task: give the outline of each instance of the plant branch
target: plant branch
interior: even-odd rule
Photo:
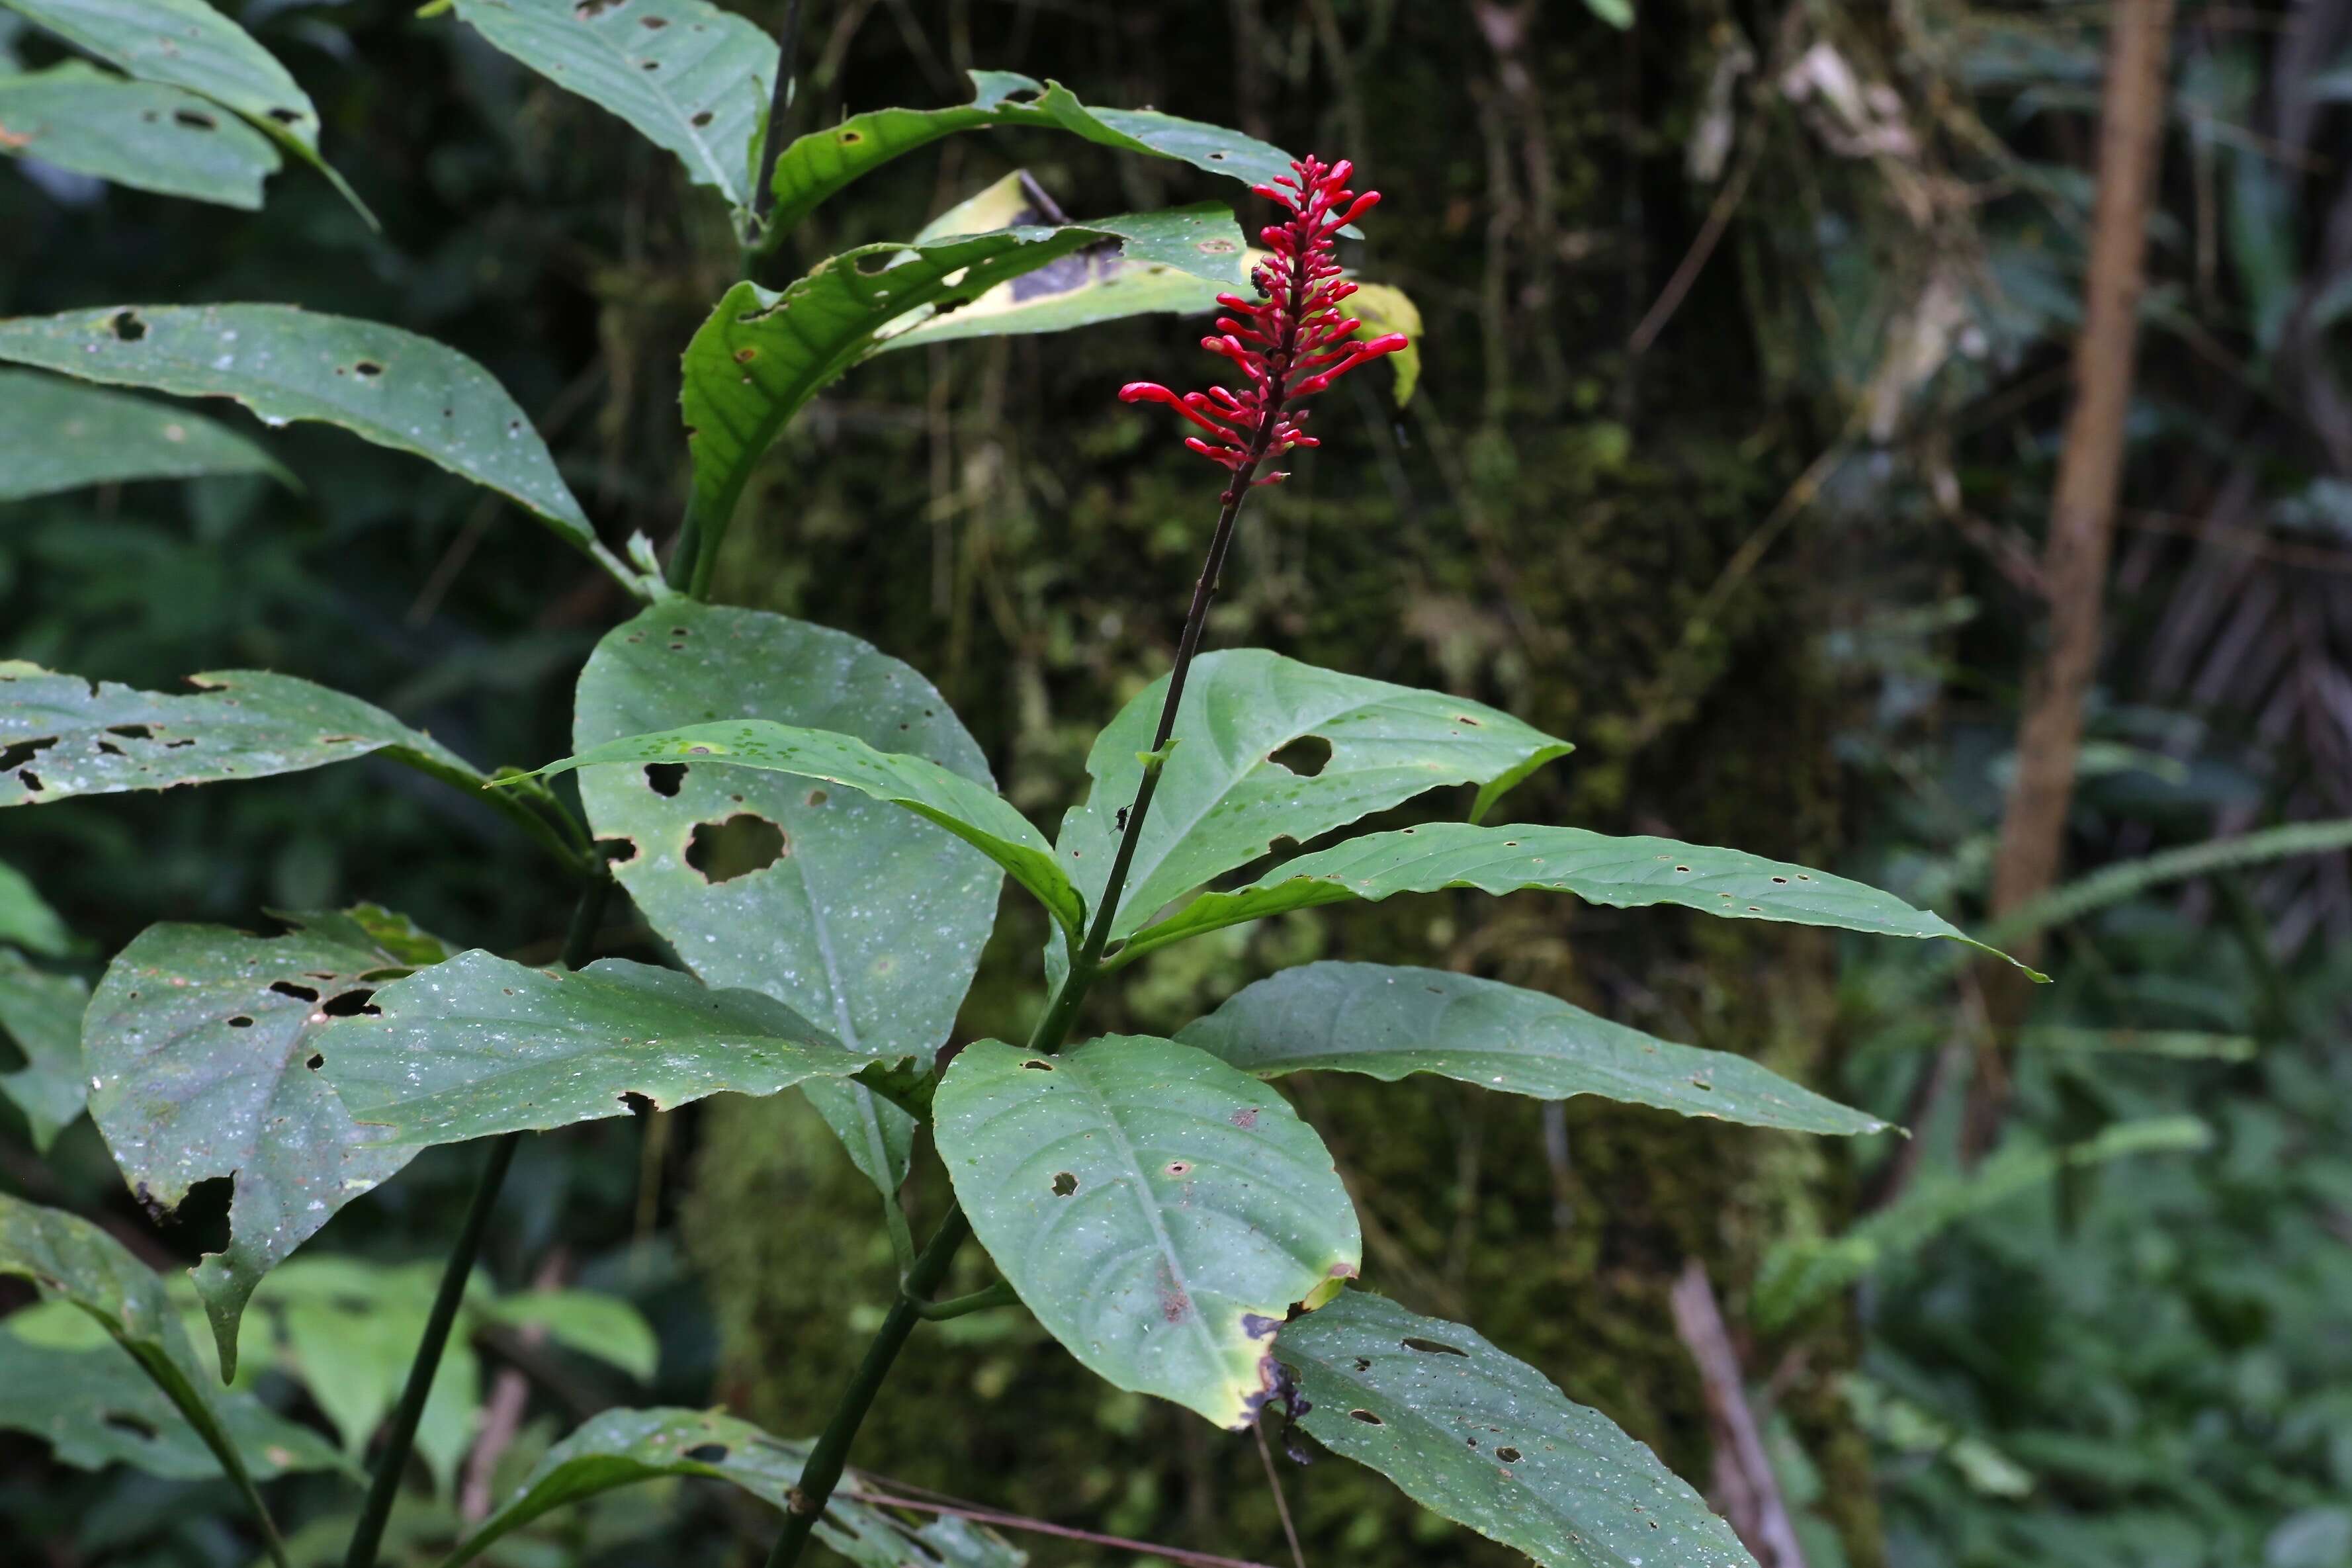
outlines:
[[[363,1506],[345,1554],[344,1568],[373,1568],[414,1446],[415,1436],[499,1195],[522,1134],[515,1131],[497,1138],[478,1182],[458,1236],[450,1253],[399,1401],[394,1412]],[[574,909],[560,962],[565,968],[577,969],[590,959],[612,882],[600,860],[585,881]]]
[[[779,57],[773,90],[751,193],[751,210],[754,247],[761,247],[761,232],[775,204],[773,179],[775,166],[784,145],[784,127],[796,99],[797,60],[802,26],[803,0],[789,0],[779,36]]]
[[[994,1308],[1018,1304],[1019,1298],[1008,1282],[1000,1281],[979,1291],[940,1301],[917,1300],[915,1304],[918,1315],[927,1321],[943,1321]]]

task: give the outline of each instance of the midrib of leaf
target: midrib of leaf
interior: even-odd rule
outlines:
[[[845,985],[832,940],[829,923],[799,856],[793,857],[795,868],[811,917],[816,942],[840,1029],[841,1044],[853,1053],[864,1055],[850,1012]],[[866,1113],[871,1118],[870,1105]]]
[[[1109,1129],[1114,1148],[1134,1178],[1136,1198],[1175,1285],[1183,1294],[1193,1335],[1206,1352],[1212,1367],[1221,1366],[1223,1359],[1215,1336],[1210,1331],[1205,1313],[1152,1200],[1150,1181],[1123,1124],[1103,1091],[1083,1073],[1079,1075],[1079,1088],[1095,1101]]]

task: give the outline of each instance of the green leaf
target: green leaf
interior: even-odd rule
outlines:
[[[1230,1429],[1245,1427],[1275,1384],[1269,1342],[1291,1306],[1359,1270],[1361,1243],[1352,1205],[1320,1138],[1272,1089],[1204,1053],[1163,1038],[1111,1036],[1055,1058],[988,1040],[956,1056],[936,1090],[934,1138],[977,1236],[1032,1312],[1083,1363],[1118,1387],[1167,1397]]]
[[[85,380],[189,395],[230,397],[272,426],[300,420],[334,424],[380,446],[411,453],[511,499],[612,570],[626,574],[603,549],[537,433],[501,386],[475,362],[432,340],[379,323],[266,303],[201,306],[119,306],[0,321],[0,360],[36,365]]]
[[[1622,30],[1631,28],[1634,18],[1631,0],[1584,0],[1591,13],[1611,26]]]
[[[1416,1315],[1381,1298],[1349,1290],[1329,1304],[1282,1327],[1276,1349],[1309,1405],[1299,1423],[1323,1445],[1388,1477],[1420,1504],[1553,1568],[1623,1568],[1644,1562],[1675,1568],[1753,1568],[1753,1562],[1727,1524],[1646,1448],[1597,1413],[1572,1404],[1543,1375],[1464,1326]]]
[[[131,1357],[110,1342],[89,1350],[30,1343],[14,1332],[0,1331],[0,1385],[8,1391],[0,1403],[0,1427],[31,1434],[48,1443],[58,1462],[92,1470],[121,1463],[171,1480],[209,1480],[219,1475],[218,1461],[181,1412]],[[213,1395],[224,1432],[234,1441],[250,1472],[260,1480],[299,1471],[335,1469],[354,1475],[358,1472],[313,1432],[275,1414],[249,1394],[226,1391]]]
[[[199,1181],[233,1176],[228,1244],[191,1271],[213,1326],[224,1378],[236,1373],[238,1320],[258,1281],[347,1204],[394,1174],[416,1151],[382,1146],[374,1130],[360,1128],[315,1068],[331,1021],[366,1006],[377,983],[414,967],[415,956],[309,930],[268,939],[201,924],[152,925],[117,956],[99,983],[81,1030],[81,1053],[91,1079],[91,1111],[128,1183],[149,1202],[176,1207]]]
[[[687,974],[625,961],[605,959],[577,972],[535,969],[474,950],[375,992],[377,1016],[347,1018],[322,1039],[323,1072],[356,1119],[404,1141],[435,1144],[632,1113],[637,1102],[662,1110],[719,1092],[774,1094],[814,1076],[849,1076],[871,1064],[780,1003],[753,991],[706,989]]]
[[[234,110],[321,172],[372,226],[375,218],[318,152],[319,118],[314,106],[282,65],[236,24],[204,0],[4,0],[6,5],[37,24],[140,80],[181,88]]]
[[[614,113],[682,161],[693,184],[714,186],[738,207],[749,201],[757,135],[770,106],[778,47],[749,18],[697,0],[456,0],[457,13],[501,51]]]
[[[77,977],[43,973],[13,951],[0,950],[0,1036],[13,1039],[25,1058],[24,1067],[0,1074],[0,1091],[22,1110],[36,1152],[46,1152],[60,1131],[79,1118],[84,1107],[86,1089],[80,1037],[89,988]]]
[[[899,805],[946,829],[989,858],[1040,900],[1076,944],[1083,937],[1084,902],[1055,863],[1054,849],[1014,807],[993,791],[919,755],[881,752],[855,736],[753,718],[694,725],[609,742],[538,770],[541,776],[604,763],[686,763],[714,768],[724,781],[731,769],[754,769],[833,784]]]
[[[879,165],[951,133],[1002,125],[1063,129],[1102,145],[1176,160],[1252,184],[1291,174],[1289,154],[1236,132],[1151,110],[1090,109],[1059,83],[1040,84],[1025,76],[1005,71],[971,71],[975,99],[969,104],[934,110],[884,109],[863,113],[795,139],[780,154],[772,184],[777,199],[767,226],[765,245],[799,225],[815,207]]]
[[[880,329],[910,311],[974,300],[997,284],[1106,240],[1118,242],[1128,258],[1234,285],[1243,247],[1239,232],[1225,208],[1210,205],[1052,228],[1018,227],[914,246],[870,245],[835,256],[778,294],[744,281],[730,288],[686,350],[681,403],[693,459],[695,508],[704,530],[724,529],[755,464],[787,420],[817,392],[878,349]]]
[[[131,81],[72,60],[38,72],[0,79],[0,151],[139,189],[255,211],[261,206],[263,181],[282,164],[277,147],[269,139],[205,99],[167,85]]]
[[[501,1538],[560,1507],[635,1482],[677,1475],[722,1480],[781,1510],[799,1479],[808,1445],[772,1437],[756,1426],[716,1411],[654,1408],[610,1410],[584,1423],[546,1454],[512,1497],[461,1543],[444,1568],[459,1568]],[[1020,1568],[1026,1557],[992,1532],[952,1520],[917,1530],[874,1508],[850,1501],[845,1496],[864,1484],[854,1472],[845,1475],[814,1530],[818,1538],[865,1568],[894,1568],[946,1563],[954,1568]]]
[[[1742,1057],[1659,1040],[1539,992],[1427,968],[1320,961],[1254,983],[1177,1037],[1259,1079],[1314,1069],[1360,1072],[1388,1082],[1425,1071],[1504,1092],[1559,1100],[1581,1094],[1753,1125],[1825,1134],[1882,1131],[1888,1124],[1817,1095]]]
[[[208,1380],[157,1278],[99,1226],[64,1212],[37,1206],[0,1193],[0,1274],[29,1278],[46,1299],[67,1301],[100,1325],[159,1388],[249,1500],[254,1498],[249,1470],[206,1385]]]
[[[429,1315],[441,1271],[438,1263],[388,1267],[333,1257],[297,1260],[277,1273],[256,1300],[279,1320],[284,1336],[276,1369],[297,1380],[337,1430],[346,1453],[359,1460],[399,1398]],[[441,1491],[446,1494],[472,1442],[480,1405],[480,1366],[467,1333],[459,1332],[447,1344],[420,1417],[415,1445]],[[469,1303],[481,1293],[469,1289]]]
[[[31,952],[47,957],[63,956],[72,946],[72,937],[60,919],[40,896],[27,878],[5,862],[0,862],[0,942],[13,943]]]
[[[1851,880],[1733,850],[1644,837],[1613,837],[1576,828],[1536,826],[1493,827],[1443,823],[1367,836],[1289,861],[1244,889],[1206,894],[1131,940],[1113,963],[1121,964],[1171,942],[1221,927],[1297,909],[1354,900],[1377,901],[1397,894],[1466,887],[1494,894],[1530,889],[1570,892],[1589,902],[1616,907],[1676,904],[1727,918],[1768,920],[1906,938],[1944,938],[1984,947],[1936,915],[1914,909],[1892,895]]]
[[[1217,295],[1233,288],[1165,265],[1129,260],[1112,244],[1087,247],[1000,285],[946,313],[914,311],[884,329],[883,351],[977,337],[1057,332],[1150,312],[1205,314],[1215,310]],[[1048,221],[1050,216],[1034,205],[1022,173],[1014,172],[934,218],[914,239],[918,246],[942,238]]]
[[[580,773],[581,801],[596,835],[627,847],[614,871],[648,921],[707,984],[762,991],[827,1027],[848,1048],[878,1058],[930,1058],[947,1037],[995,919],[1002,877],[988,860],[940,827],[887,802],[750,768],[678,764],[645,769],[596,768]],[[848,634],[761,611],[672,600],[613,630],[601,642],[580,679],[573,744],[581,750],[683,720],[759,717],[850,734],[876,746],[922,756],[983,788],[991,782],[985,758],[935,688],[916,670]],[[812,1079],[803,1087],[868,1176],[893,1192],[903,1182],[914,1123],[905,1113],[848,1079]],[[898,933],[908,928],[927,932],[922,963],[907,963]],[[719,852],[741,842],[756,852],[723,864]]]
[[[364,700],[299,679],[260,671],[208,672],[188,677],[196,695],[166,695],[41,669],[20,662],[0,661],[0,807],[53,802],[79,795],[266,776],[306,770],[380,752],[470,791],[485,782],[463,759]]]
[[[1139,840],[1112,937],[1133,933],[1163,907],[1222,873],[1267,854],[1278,837],[1298,843],[1442,785],[1479,783],[1478,809],[1570,746],[1482,703],[1323,669],[1255,648],[1211,653],[1195,661],[1172,736],[1176,742]],[[1165,699],[1164,676],[1128,703],[1096,740],[1087,764],[1091,780],[1087,804],[1067,813],[1056,843],[1064,865],[1090,901],[1098,896],[1120,837],[1120,818],[1133,799]]]
[[[1754,1289],[1753,1308],[1760,1328],[1777,1330],[1811,1306],[1874,1272],[1883,1265],[1912,1253],[1958,1222],[2053,1181],[2065,1170],[2141,1154],[2195,1152],[2211,1145],[2212,1131],[2200,1119],[2182,1115],[2114,1123],[2082,1142],[2054,1149],[2011,1145],[1997,1152],[1970,1173],[1933,1174],[1913,1184],[1896,1204],[1874,1212],[1839,1237],[1802,1238],[1778,1243],[1767,1256]]]
[[[104,483],[187,478],[210,474],[259,472],[292,484],[291,478],[256,445],[217,422],[182,410],[45,374],[0,369],[0,405],[8,411],[0,425],[0,503]],[[0,81],[0,128],[9,123],[5,83]]]
[[[1409,339],[1408,346],[1385,357],[1393,375],[1393,395],[1400,408],[1410,403],[1420,377],[1423,321],[1416,303],[1400,288],[1384,284],[1360,281],[1356,293],[1346,301],[1344,310],[1362,323],[1353,336],[1365,341],[1393,332],[1403,332]]]
[[[481,1316],[511,1328],[540,1330],[553,1343],[619,1368],[641,1383],[651,1383],[658,1368],[659,1344],[651,1327],[634,1307],[617,1297],[583,1289],[543,1289],[497,1298],[479,1306]]]

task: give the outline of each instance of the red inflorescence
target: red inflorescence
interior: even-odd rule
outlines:
[[[1256,485],[1275,484],[1288,476],[1277,470],[1253,478],[1261,460],[1319,443],[1302,430],[1308,413],[1294,406],[1357,366],[1408,346],[1401,332],[1356,341],[1362,322],[1341,313],[1340,303],[1357,291],[1333,258],[1333,235],[1379,203],[1379,192],[1356,194],[1345,188],[1353,166],[1346,160],[1328,165],[1312,157],[1293,162],[1294,177],[1255,186],[1256,193],[1287,208],[1288,217],[1262,230],[1261,240],[1271,254],[1250,276],[1259,299],[1220,294],[1218,302],[1228,311],[1202,346],[1233,362],[1247,384],[1237,394],[1221,385],[1180,395],[1155,383],[1131,383],[1121,389],[1122,401],[1163,403],[1178,410],[1206,434],[1188,437],[1185,445]]]

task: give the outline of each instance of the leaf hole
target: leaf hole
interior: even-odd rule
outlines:
[[[107,733],[128,739],[142,740],[152,740],[152,732],[148,725],[133,723],[108,727]]]
[[[311,1070],[317,1070],[323,1067],[324,1063],[323,1054],[315,1052],[307,1058],[306,1067]]]
[[[1076,1192],[1079,1184],[1074,1173],[1065,1171],[1056,1173],[1052,1182],[1052,1191],[1057,1197],[1068,1197]]]
[[[646,72],[657,71],[660,68],[660,61],[648,59],[640,63],[640,68]]]
[[[646,764],[643,770],[646,784],[653,792],[665,797],[675,797],[678,793],[688,771],[687,764],[658,763]]]
[[[1496,1450],[1496,1458],[1507,1464],[1518,1462],[1522,1456],[1517,1448],[1503,1446]]]
[[[658,30],[668,26],[668,19],[654,15],[641,18],[640,25],[649,30]]]
[[[1358,1408],[1349,1411],[1350,1417],[1361,1423],[1375,1426],[1385,1426],[1382,1418],[1368,1409]]]
[[[617,1097],[618,1100],[630,1113],[638,1115],[648,1114],[658,1109],[655,1100],[643,1093],[632,1090],[624,1090]]]
[[[362,360],[356,363],[353,368],[357,374],[363,377],[372,378],[383,374],[383,366],[376,362]]]
[[[271,983],[268,988],[272,992],[306,1002],[317,1002],[320,994],[316,989],[298,984],[288,981],[280,980]]]
[[[1369,1358],[1358,1357],[1353,1360],[1354,1370],[1360,1373],[1368,1372],[1372,1364]]]
[[[1770,879],[1773,883],[1780,885],[1787,885],[1789,879],[1782,876],[1775,875]]]
[[[639,847],[634,839],[624,837],[598,839],[595,846],[608,864],[618,865],[633,862],[640,855]]]
[[[1171,1176],[1180,1177],[1189,1173],[1192,1168],[1191,1163],[1180,1159],[1170,1162],[1165,1168],[1166,1173]]]
[[[730,1449],[726,1445],[718,1443],[705,1443],[685,1450],[683,1458],[698,1462],[715,1465],[722,1462],[729,1457]]]
[[[720,821],[697,824],[690,837],[684,858],[709,884],[716,885],[765,869],[790,853],[789,838],[777,825],[755,814],[739,813]]]
[[[690,123],[698,128],[708,126],[714,118],[712,110],[706,110],[698,112],[690,118]],[[689,437],[698,432],[688,431]]]
[[[1316,777],[1322,772],[1332,755],[1332,744],[1324,737],[1309,735],[1297,738],[1269,754],[1269,761],[1301,777]]]
[[[306,117],[302,110],[286,107],[277,107],[267,110],[268,118],[280,124],[292,125],[300,123]]]
[[[878,276],[888,269],[893,258],[888,255],[874,254],[858,258],[855,263],[856,269],[861,275],[870,277]]]
[[[238,1015],[230,1017],[226,1020],[228,1026],[235,1028],[247,1028],[252,1026],[254,1020],[249,1016]]]
[[[756,346],[748,345],[736,351],[732,357],[738,363],[747,363],[757,358],[759,351]]]
[[[358,988],[343,993],[327,1001],[320,1006],[320,1011],[330,1017],[378,1016],[381,1011],[371,1004],[374,992],[373,988]]]
[[[212,116],[200,111],[183,108],[173,111],[173,117],[175,122],[185,127],[210,132],[217,129],[217,121]]]
[[[119,342],[136,342],[142,340],[147,333],[147,326],[133,310],[125,310],[117,313],[109,322],[110,331]]]
[[[829,797],[826,791],[820,788],[808,791],[804,798],[805,804],[812,807],[820,806],[825,804]]]
[[[1466,1357],[1466,1352],[1448,1344],[1421,1337],[1408,1337],[1402,1341],[1403,1347],[1423,1353]]]
[[[1038,1058],[1029,1058],[1022,1063],[1023,1068],[1028,1070],[1051,1071],[1055,1070],[1051,1063]]]
[[[1677,873],[1689,874],[1692,868],[1686,865],[1675,865],[1675,869]]]
[[[159,1436],[157,1428],[147,1421],[136,1415],[121,1412],[106,1412],[102,1417],[103,1424],[110,1428],[131,1435],[144,1441],[154,1441]]]

